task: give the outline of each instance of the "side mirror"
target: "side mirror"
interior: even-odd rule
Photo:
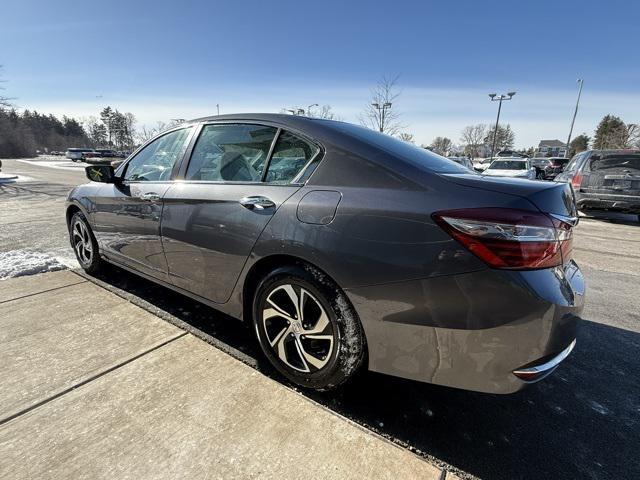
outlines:
[[[115,183],[118,181],[118,177],[115,176],[114,169],[111,165],[93,165],[85,167],[85,172],[88,179],[92,181],[103,183]]]

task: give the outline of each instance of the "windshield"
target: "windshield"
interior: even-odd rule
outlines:
[[[490,165],[489,169],[512,170],[527,170],[527,162],[514,160],[510,161],[501,160],[499,161],[495,161]]]
[[[469,174],[469,169],[425,149],[418,147],[413,144],[367,128],[343,122],[330,122],[333,127],[346,134],[361,140],[394,155],[398,156],[414,165],[418,166],[437,173],[454,173]]]

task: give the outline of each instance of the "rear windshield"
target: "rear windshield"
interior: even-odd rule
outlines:
[[[600,158],[594,158],[590,163],[590,167],[591,171],[611,169],[617,169],[640,170],[640,155],[623,155],[619,156]]]
[[[549,161],[548,159],[535,159],[535,158],[531,160],[531,161],[533,165],[540,166],[548,165]]]
[[[505,161],[499,160],[501,161],[494,161],[489,168],[491,169],[514,170],[527,170],[527,163],[523,161]]]
[[[331,122],[332,126],[346,134],[366,142],[391,154],[400,157],[414,165],[424,168],[437,173],[452,173],[469,174],[469,169],[423,148],[418,147],[408,142],[403,141],[382,133],[363,127],[347,123],[339,122]]]

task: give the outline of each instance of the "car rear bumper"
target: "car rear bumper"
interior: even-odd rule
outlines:
[[[368,344],[370,370],[401,377],[464,389],[492,393],[512,393],[532,382],[515,376],[514,371],[542,365],[564,352],[574,342],[584,299],[585,287],[583,276],[574,261],[565,266],[551,269],[515,272],[490,269],[465,274],[351,289],[347,293],[362,321]]]
[[[613,210],[623,212],[640,214],[640,196],[636,195],[611,194],[605,193],[594,193],[576,192],[576,202],[579,209],[588,208],[593,208]]]

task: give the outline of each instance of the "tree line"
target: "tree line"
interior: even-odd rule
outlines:
[[[13,108],[11,99],[0,95],[0,157],[10,158],[35,156],[37,152],[47,152],[74,147],[96,148],[103,147],[121,150],[129,150],[178,123],[174,121],[167,123],[159,121],[155,127],[143,126],[137,131],[135,115],[128,112],[123,113],[110,106],[103,108],[97,116],[90,116],[82,121],[64,116],[60,119],[52,115],[41,114],[35,111],[24,110],[20,113]],[[515,133],[509,124],[496,126],[479,123],[465,127],[461,132],[459,144],[455,144],[450,138],[437,135],[429,145],[421,146],[442,155],[463,154],[473,158],[490,156],[495,141],[494,153],[503,150],[513,150],[515,142]],[[382,78],[371,91],[370,100],[358,118],[363,126],[391,135],[408,142],[414,143],[414,136],[405,130],[397,104],[401,93],[397,86],[399,76]],[[613,115],[606,115],[596,128],[593,139],[584,133],[574,138],[570,145],[570,155],[590,148],[601,149],[640,147],[640,125],[628,123]],[[315,110],[311,107],[296,110],[307,116],[332,119],[337,118],[330,105],[325,105]],[[519,151],[533,157],[535,147]]]
[[[20,114],[14,109],[0,108],[0,157],[9,158],[30,157],[35,156],[37,151],[44,151],[63,150],[71,146],[77,146],[89,145],[90,141],[81,123],[74,119],[64,116],[61,120],[52,115],[47,115],[25,110]]]

